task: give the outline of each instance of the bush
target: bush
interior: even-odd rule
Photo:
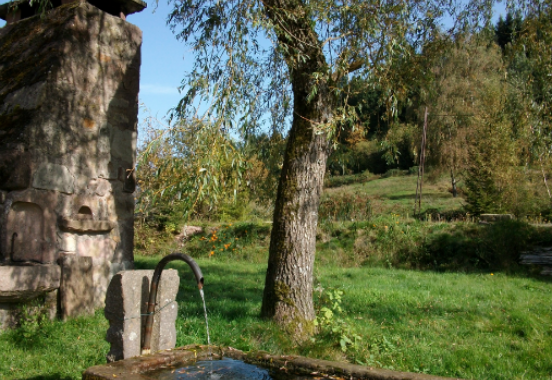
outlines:
[[[347,193],[337,196],[328,197],[324,195],[319,208],[319,220],[344,221],[367,220],[371,218],[372,210],[370,198],[365,194],[357,193],[352,194]]]
[[[395,168],[396,169],[390,169],[383,174],[382,177],[383,178],[398,177],[407,175],[410,172],[407,170],[403,170]]]
[[[327,176],[324,180],[324,188],[332,188],[344,186],[349,185],[356,183],[362,183],[367,182],[371,180],[379,178],[379,176],[375,176],[367,170],[362,173],[363,174],[357,175],[335,176]]]
[[[404,250],[400,255],[400,262],[409,264],[416,267],[451,270],[475,268],[495,270],[507,270],[517,266],[521,252],[530,248],[531,243],[535,242],[537,235],[534,228],[525,222],[516,220],[503,220],[490,225],[458,225],[455,230],[449,230],[433,235],[428,235],[424,243],[414,250]]]

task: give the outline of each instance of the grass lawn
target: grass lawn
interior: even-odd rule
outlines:
[[[404,215],[412,215],[416,193],[417,175],[402,176],[383,178],[356,183],[346,186],[324,189],[324,197],[338,197],[344,194],[361,194],[367,196],[371,201],[373,214],[392,213]],[[448,178],[444,177],[434,182],[430,182],[426,180],[423,184],[422,210],[432,209],[441,211],[444,210],[454,210],[461,209],[464,203],[461,197],[454,198],[448,190],[451,185]]]
[[[319,299],[338,290],[343,291],[340,304],[343,312],[333,314],[326,326],[311,342],[299,345],[272,324],[258,318],[266,265],[221,258],[198,259],[205,276],[205,291],[209,313],[212,343],[246,350],[261,349],[276,353],[292,353],[333,360],[344,360],[380,367],[470,379],[552,379],[552,283],[546,280],[493,273],[462,274],[410,271],[385,268],[318,266],[316,276],[317,292],[315,296],[317,308],[330,305]],[[0,379],[79,379],[81,372],[89,366],[104,363],[108,347],[104,340],[107,324],[100,310],[94,317],[76,319],[65,323],[57,322],[28,326],[0,334]],[[182,263],[170,263],[170,267],[179,269],[181,285],[178,297],[180,308],[177,323],[177,345],[206,342],[205,324],[199,295],[190,270]],[[136,257],[137,268],[152,268],[161,257]],[[344,336],[351,340],[342,350],[340,343]]]

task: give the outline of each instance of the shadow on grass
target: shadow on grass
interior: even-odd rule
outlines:
[[[234,265],[230,262],[222,262],[210,263],[200,262],[200,267],[204,276],[205,282],[204,290],[208,309],[210,314],[218,315],[226,320],[231,321],[258,316],[252,309],[252,305],[260,305],[263,293],[265,269],[260,269],[256,266],[242,265]],[[203,315],[203,306],[194,277],[190,269],[185,263],[173,262],[166,267],[177,269],[180,277],[180,284],[177,299],[181,307],[181,313],[188,315]],[[135,265],[136,269],[154,269],[160,258],[136,258]]]
[[[68,376],[63,376],[60,374],[53,374],[51,375],[43,375],[35,376],[27,378],[23,378],[20,380],[73,380],[73,378]]]
[[[448,199],[453,198],[451,193],[429,193],[429,194],[425,194],[423,195],[427,198],[428,197],[434,199]],[[405,194],[401,195],[394,195],[386,196],[387,199],[392,200],[412,199],[416,199],[416,194]]]

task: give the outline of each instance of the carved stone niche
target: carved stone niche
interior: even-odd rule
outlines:
[[[8,194],[4,207],[4,221],[1,226],[0,237],[0,251],[5,261],[15,263],[33,262],[38,263],[54,263],[57,259],[58,254],[56,233],[55,216],[51,210],[57,203],[57,196],[54,192],[34,190],[29,190],[21,192],[12,192]]]
[[[114,226],[109,220],[102,220],[98,219],[98,215],[100,215],[98,197],[94,196],[76,196],[73,201],[73,214],[70,216],[64,216],[59,219],[59,226],[62,231],[80,233],[106,233],[112,230]]]

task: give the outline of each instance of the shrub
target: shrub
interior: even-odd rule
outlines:
[[[497,270],[508,270],[517,266],[521,252],[528,249],[537,236],[534,228],[525,222],[516,220],[503,220],[490,225],[459,224],[454,230],[448,229],[439,233],[426,236],[425,241],[415,249],[404,249],[399,256],[399,263],[424,268],[447,270],[466,269],[475,268]]]
[[[366,220],[371,218],[372,210],[370,198],[365,194],[357,192],[353,194],[347,193],[340,195],[335,195],[331,197],[324,196],[319,207],[319,220],[342,221]]]

